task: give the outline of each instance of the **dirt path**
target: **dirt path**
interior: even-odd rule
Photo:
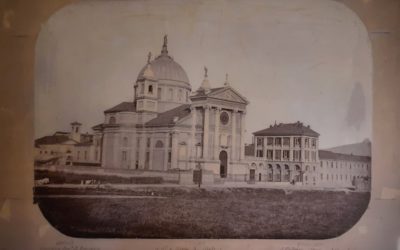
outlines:
[[[122,195],[105,195],[101,194],[97,195],[76,195],[70,194],[72,195],[35,195],[35,198],[99,198],[118,199],[122,199],[120,198],[127,199],[141,199],[146,198],[151,199],[155,198],[156,199],[161,199],[166,198],[168,197],[156,196],[142,196]]]

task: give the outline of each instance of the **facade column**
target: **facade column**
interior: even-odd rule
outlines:
[[[254,157],[257,157],[257,138],[255,135],[253,138],[254,152]]]
[[[152,170],[153,168],[153,155],[154,147],[153,134],[150,134],[149,136],[150,142],[149,149],[148,147],[149,153],[149,170]]]
[[[289,141],[290,139],[289,144],[290,144],[289,147],[289,161],[292,162],[294,161],[294,137],[289,137]]]
[[[294,173],[295,169],[294,171],[295,166],[291,164],[287,164],[289,165],[289,182],[293,180],[292,179],[294,178]]]
[[[140,169],[144,169],[145,167],[145,161],[146,143],[146,137],[143,133],[139,135],[139,167]]]
[[[210,108],[207,104],[205,107],[204,105],[204,123],[203,140],[203,159],[208,159],[209,155],[208,156],[209,146],[208,140],[209,142],[209,112]]]
[[[219,155],[220,141],[220,133],[219,135],[220,129],[220,113],[221,109],[220,107],[216,107],[215,114],[215,129],[214,138],[215,136],[214,143],[214,159],[218,159]]]
[[[178,168],[178,133],[174,131],[172,134],[172,140],[171,157],[171,168]]]
[[[129,168],[131,169],[135,169],[136,163],[136,133],[134,133],[130,136],[129,140],[130,154],[130,161]]]
[[[104,132],[102,142],[101,151],[101,166],[104,167],[102,168],[107,167],[108,160],[107,155],[108,141],[109,134],[106,132]]]
[[[165,135],[164,146],[164,162],[163,167],[164,171],[167,171],[168,169],[168,161],[169,145],[169,134],[168,131]]]
[[[113,159],[112,168],[121,168],[121,149],[120,151],[121,146],[119,143],[119,134],[117,133],[113,133]]]
[[[241,124],[240,143],[241,141],[240,150],[240,160],[244,160],[245,158],[245,120],[246,112],[244,111],[242,111],[241,116]],[[266,139],[264,142],[264,150],[266,147]],[[265,153],[264,157],[266,157],[266,151],[262,153]]]
[[[190,144],[189,151],[190,149],[189,155],[189,159],[195,159],[196,157],[196,130],[197,116],[196,107],[191,107],[192,120],[191,121],[191,135]]]
[[[236,142],[236,124],[237,120],[236,117],[237,109],[234,109],[232,113],[232,137],[231,154],[231,160],[235,160],[237,159],[236,154],[237,147]]]
[[[305,149],[304,151],[305,145],[305,138],[303,137],[301,137],[301,143],[300,147],[301,151],[301,155],[300,159],[302,163],[303,162],[305,161]]]

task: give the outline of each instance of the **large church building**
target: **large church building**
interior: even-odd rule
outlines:
[[[248,183],[268,183],[279,185],[301,185],[321,187],[370,189],[371,160],[369,156],[348,155],[319,150],[319,134],[301,122],[283,124],[279,123],[253,133],[253,144],[245,145],[245,127],[247,99],[230,86],[227,76],[224,83],[214,87],[209,83],[207,68],[204,69],[204,78],[199,88],[193,91],[185,70],[169,55],[166,35],[160,54],[152,60],[150,52],[144,66],[140,71],[133,85],[131,102],[123,102],[104,111],[104,122],[93,127],[93,134],[83,134],[80,130],[81,124],[77,122],[71,123],[71,132],[60,132],[40,138],[35,141],[37,155],[35,159],[36,165],[50,165],[98,167],[109,170],[158,174],[175,173],[187,173],[187,183],[194,183],[190,176],[193,170],[202,170],[209,183],[241,182]]]
[[[248,101],[229,85],[228,79],[220,86],[212,88],[207,77],[206,67],[204,79],[199,89],[193,93],[192,88],[186,73],[180,65],[169,55],[167,47],[167,38],[165,37],[161,53],[153,61],[149,53],[148,61],[139,74],[133,88],[134,97],[132,102],[123,102],[105,111],[104,122],[93,128],[95,132],[102,135],[102,144],[101,163],[102,167],[111,168],[142,169],[148,170],[193,169],[197,167],[211,171],[222,178],[230,174],[244,174],[244,127],[246,108]]]

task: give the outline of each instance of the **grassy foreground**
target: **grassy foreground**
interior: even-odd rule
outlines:
[[[111,190],[105,191],[90,191],[89,193],[103,194],[108,193],[117,194],[162,196],[168,198],[136,198],[132,199],[120,198],[115,199],[103,198],[35,198],[43,214],[53,226],[63,233],[75,237],[107,237],[130,238],[257,238],[322,239],[336,237],[350,229],[360,218],[368,206],[370,193],[352,193],[325,191],[290,191],[259,188],[223,188],[165,187],[148,187],[122,191]],[[36,194],[53,194],[57,193],[68,194],[88,194],[87,190],[59,190],[43,188],[36,190]]]

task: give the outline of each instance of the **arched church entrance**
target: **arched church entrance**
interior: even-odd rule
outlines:
[[[226,151],[221,151],[219,155],[220,163],[220,177],[222,178],[226,178],[227,174],[227,162],[228,156]]]

